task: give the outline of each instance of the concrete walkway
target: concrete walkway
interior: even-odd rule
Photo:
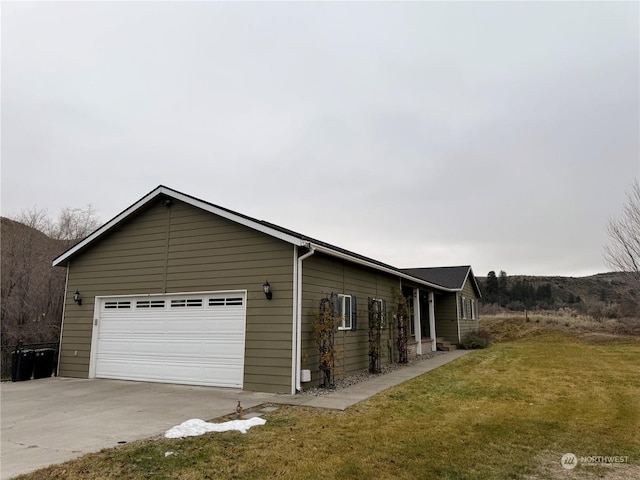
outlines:
[[[452,361],[469,352],[454,351],[436,355],[432,358],[324,395],[286,395],[252,392],[236,389],[98,379],[77,379],[57,377],[13,383],[6,382],[1,385],[1,436],[0,479],[5,480],[47,465],[60,463],[91,452],[144,438],[151,438],[188,419],[195,418],[209,420],[232,414],[239,399],[246,410],[268,403],[296,405],[343,410],[387,389]]]
[[[278,395],[269,401],[273,403],[299,405],[331,409],[344,410],[385,390],[437,368],[470,353],[470,350],[455,350],[447,353],[442,352],[430,359],[418,361],[414,364],[351,386],[337,390],[331,393],[317,396],[305,395]]]

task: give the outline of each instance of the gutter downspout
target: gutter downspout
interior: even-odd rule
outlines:
[[[292,394],[302,391],[301,382],[301,340],[302,318],[302,276],[303,260],[311,256],[316,252],[314,248],[310,243],[306,246],[310,251],[297,258],[297,267],[295,283],[296,293],[296,319],[294,335],[295,339],[295,347],[294,351],[295,361],[295,389]]]
[[[67,294],[68,288],[69,273],[70,267],[70,261],[67,262],[66,271],[65,284],[63,301],[62,312],[62,316],[60,329],[59,336],[60,336],[58,344],[58,355],[55,376],[59,376],[60,363],[62,346],[62,338],[64,327],[64,321],[66,309]]]

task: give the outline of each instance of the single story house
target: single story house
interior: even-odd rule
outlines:
[[[320,377],[318,346],[314,336],[314,321],[323,298],[332,298],[339,315],[334,334],[336,371],[349,375],[367,368],[369,360],[369,319],[374,309],[379,316],[380,362],[397,362],[397,331],[391,305],[399,292],[412,303],[410,342],[415,353],[435,350],[438,336],[456,345],[467,331],[477,328],[479,289],[470,267],[400,269],[261,220],[255,219],[160,185],[54,260],[53,265],[68,269],[60,345],[59,376],[121,379],[241,388],[254,391],[296,393],[306,385],[316,385]]]

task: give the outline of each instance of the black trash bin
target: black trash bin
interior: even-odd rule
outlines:
[[[34,352],[34,361],[33,378],[35,379],[52,377],[54,366],[55,350],[51,348],[45,348],[43,349],[36,349]]]
[[[34,367],[34,351],[30,349],[23,349],[12,352],[12,382],[29,380],[32,378]]]

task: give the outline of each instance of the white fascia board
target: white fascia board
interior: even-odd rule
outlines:
[[[473,275],[472,269],[470,266],[469,268],[466,275],[461,287],[458,291],[462,291],[464,287],[464,286],[469,279],[470,275],[471,277],[475,286],[475,290],[478,295],[478,298],[482,298],[481,291],[478,284],[474,274]]]
[[[288,234],[222,209],[202,201],[175,191],[169,188],[161,186],[154,190],[95,231],[83,240],[53,260],[52,265],[57,266],[86,246],[94,241],[146,204],[158,196],[163,194],[175,199],[217,215],[297,246],[302,246],[307,243],[301,238]]]
[[[316,251],[335,257],[347,260],[351,262],[355,263],[399,277],[440,291],[454,292],[457,290],[443,287],[400,272],[396,270],[379,265],[373,262],[368,261],[325,247],[315,244],[311,244]]]
[[[473,273],[471,266],[469,269],[467,279],[470,274],[475,286],[476,292],[478,294],[478,298],[482,298],[482,293],[475,276]]]

